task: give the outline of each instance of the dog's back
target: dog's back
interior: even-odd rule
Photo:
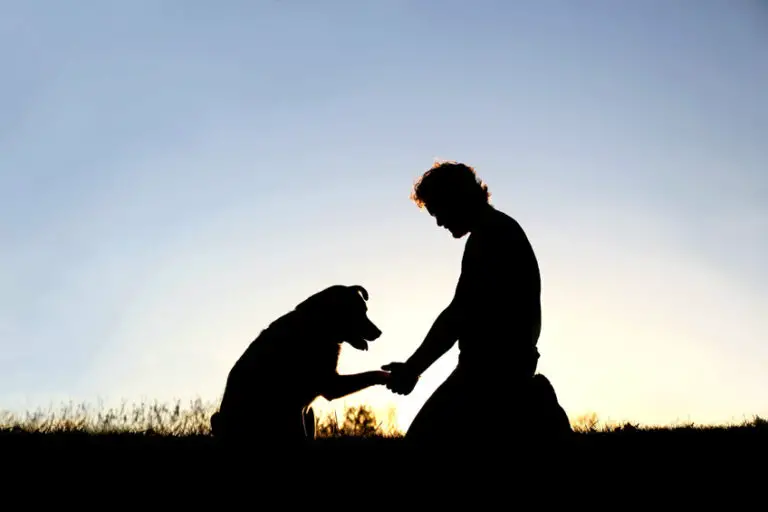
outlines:
[[[211,428],[214,436],[236,437],[270,434],[293,436],[299,428],[304,429],[301,413],[320,395],[316,385],[323,380],[324,374],[335,373],[337,367],[340,347],[336,345],[313,343],[312,333],[293,310],[274,322],[251,343],[229,372],[220,408],[211,418]],[[291,424],[282,423],[283,417]]]

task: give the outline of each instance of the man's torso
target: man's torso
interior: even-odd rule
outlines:
[[[533,372],[538,354],[536,347],[541,327],[540,276],[537,260],[527,237],[520,225],[512,218],[500,211],[491,208],[487,213],[480,224],[470,235],[465,247],[457,293],[460,298],[463,322],[459,339],[460,365],[490,369],[521,365],[520,371],[528,372],[527,367],[533,365]]]

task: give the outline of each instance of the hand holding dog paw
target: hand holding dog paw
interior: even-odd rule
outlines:
[[[390,372],[388,381],[386,384],[387,388],[397,394],[406,395],[410,394],[419,380],[419,375],[414,375],[405,363],[394,362],[387,365],[382,366],[382,369]]]

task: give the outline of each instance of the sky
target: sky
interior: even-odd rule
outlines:
[[[384,2],[281,0],[215,2],[162,0],[56,2],[31,0],[1,4],[0,24],[0,410],[23,411],[66,402],[220,399],[229,369],[258,332],[310,294],[332,284],[361,284],[370,291],[369,315],[384,332],[367,353],[344,347],[339,368],[342,373],[365,371],[410,356],[453,295],[466,238],[457,241],[408,199],[413,182],[438,159],[472,164],[491,190],[491,204],[518,220],[531,240],[541,266],[543,317],[539,371],[549,377],[571,419],[594,412],[604,421],[725,423],[768,414],[768,40],[768,4],[760,1],[630,2],[391,0]],[[402,397],[378,386],[332,403],[317,399],[320,413],[364,402],[381,411],[394,407],[399,428],[406,428],[420,406],[456,365],[456,347],[426,372],[412,395]]]

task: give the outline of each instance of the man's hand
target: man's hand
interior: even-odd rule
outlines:
[[[387,388],[395,393],[403,395],[407,395],[411,393],[418,381],[420,376],[412,372],[409,366],[405,363],[400,363],[394,362],[387,365],[382,366],[382,370],[390,371],[390,378],[386,385]]]

